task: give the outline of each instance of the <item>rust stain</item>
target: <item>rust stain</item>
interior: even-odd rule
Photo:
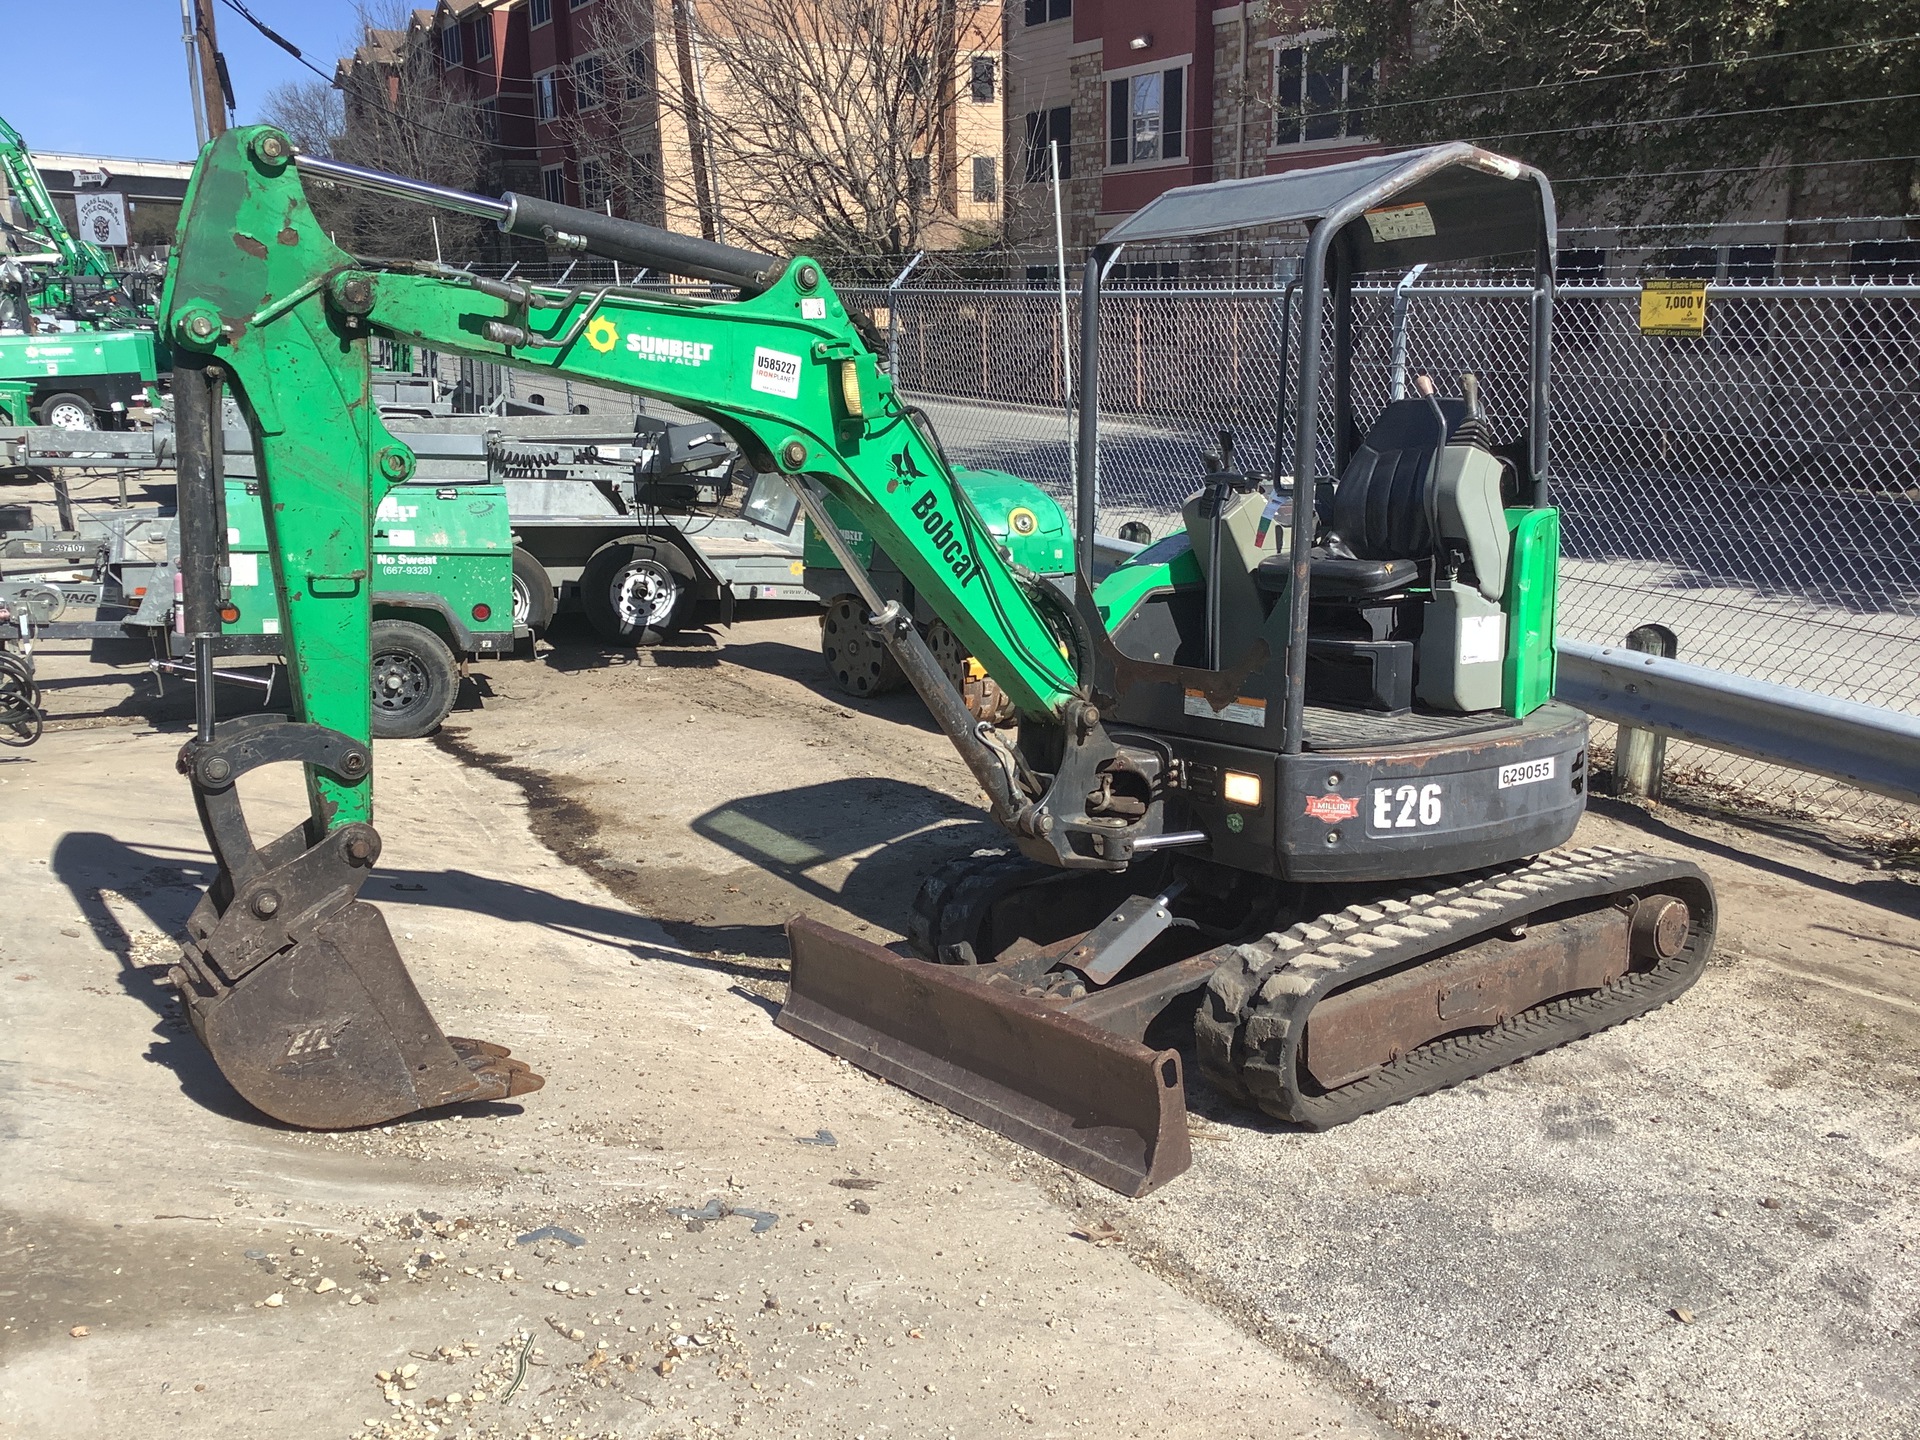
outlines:
[[[276,239],[281,246],[294,246],[298,244],[300,238],[298,232],[291,225],[279,231]]]
[[[263,243],[252,237],[235,232],[234,240],[237,247],[257,259],[265,259],[267,254],[267,248]]]

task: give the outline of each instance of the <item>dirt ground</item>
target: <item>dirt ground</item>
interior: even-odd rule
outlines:
[[[1,896],[71,895],[73,913],[52,935],[0,942],[8,991],[0,1413],[12,1433],[146,1434],[202,1409],[219,1434],[291,1433],[287,1411],[325,1402],[341,1433],[428,1433],[385,1402],[374,1371],[416,1363],[432,1389],[481,1396],[417,1411],[448,1434],[1315,1434],[1920,1437],[1920,886],[1820,835],[1597,802],[1578,839],[1692,856],[1714,875],[1723,908],[1718,957],[1680,1003],[1581,1044],[1323,1135],[1297,1133],[1224,1105],[1196,1075],[1194,1171],[1146,1201],[1125,1202],[814,1052],[769,1027],[783,985],[783,921],[801,909],[883,940],[897,938],[920,875],[954,850],[994,842],[967,775],[909,695],[856,709],[826,689],[809,615],[766,615],[636,656],[563,625],[540,659],[490,663],[434,742],[382,743],[382,825],[389,847],[377,888],[424,989],[451,1026],[511,1044],[552,1076],[549,1090],[500,1111],[343,1137],[267,1130],[236,1113],[142,959],[159,960],[205,869],[182,783],[146,759],[114,783],[158,711],[130,670],[52,692],[70,725],[27,754],[69,768],[82,798],[47,811],[22,764],[0,767]],[[714,1198],[783,1218],[752,1238],[744,1218],[673,1218]],[[34,1429],[84,1395],[85,1428]],[[49,1075],[50,1027],[82,1062]],[[589,1241],[513,1239],[552,1222]],[[499,1404],[531,1333],[528,1380]]]

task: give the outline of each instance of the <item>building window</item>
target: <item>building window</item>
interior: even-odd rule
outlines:
[[[591,0],[570,0],[570,9],[576,10],[585,6],[586,4],[591,3]]]
[[[1275,50],[1274,70],[1275,144],[1281,146],[1365,135],[1375,72],[1375,66],[1350,64],[1336,54],[1328,39],[1302,37]]]
[[[500,127],[498,103],[493,97],[480,101],[479,111],[483,135],[491,143],[497,143],[500,138]]]
[[[1025,25],[1032,26],[1071,17],[1072,11],[1072,0],[1025,0]]]
[[[908,157],[906,170],[907,196],[909,204],[917,205],[925,201],[930,193],[930,166],[928,157],[924,156]]]
[[[660,178],[658,158],[650,152],[633,153],[630,162],[631,184],[636,197],[650,201],[657,197],[660,191]]]
[[[992,103],[996,94],[996,64],[993,56],[974,56],[970,62],[970,100],[975,103]]]
[[[1765,283],[1775,279],[1778,267],[1778,247],[1770,244],[1737,244],[1726,247],[1726,280],[1730,282]]]
[[[1908,239],[1871,239],[1849,242],[1849,275],[1854,282],[1912,283],[1920,278],[1920,241]]]
[[[581,203],[584,208],[597,211],[605,209],[610,195],[603,163],[599,159],[589,158],[580,162],[580,177]]]
[[[630,51],[627,58],[625,84],[625,98],[630,100],[641,99],[650,94],[654,86],[653,59],[651,48],[639,47]]]
[[[598,53],[579,57],[574,63],[575,104],[578,110],[585,111],[597,108],[604,104],[606,97],[603,59]]]
[[[919,94],[924,88],[929,77],[930,68],[927,59],[920,55],[911,55],[906,59],[903,75],[903,83],[908,93]]]
[[[1598,283],[1605,277],[1606,251],[1601,248],[1583,248],[1563,247],[1558,250],[1556,258],[1556,279],[1564,283]]]
[[[995,158],[990,156],[974,156],[972,160],[972,198],[975,203],[995,203],[998,199],[997,167]]]
[[[1154,162],[1181,157],[1184,149],[1184,69],[1177,68],[1111,81],[1109,88],[1109,164],[1115,166]]]
[[[444,62],[450,66],[457,66],[462,63],[463,53],[461,29],[458,24],[450,24],[442,31],[442,49]]]
[[[542,190],[545,199],[556,204],[565,204],[564,166],[555,165],[541,168]]]
[[[1072,178],[1071,107],[1063,106],[1040,112],[1031,112],[1026,115],[1025,177],[1028,184],[1048,184],[1051,179],[1051,144],[1058,143],[1061,180]]]
[[[492,17],[483,14],[474,29],[474,56],[477,61],[491,60],[493,53]]]
[[[553,121],[558,115],[558,95],[556,74],[552,70],[535,75],[534,84],[537,118],[542,121]]]
[[[550,23],[552,16],[551,0],[529,0],[529,28],[538,27]]]

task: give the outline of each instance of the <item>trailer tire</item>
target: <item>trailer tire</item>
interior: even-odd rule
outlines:
[[[57,392],[46,397],[37,407],[39,423],[45,426],[67,430],[92,430],[98,428],[96,412],[91,402],[81,395],[71,392]]]
[[[589,559],[580,579],[581,603],[594,630],[607,644],[619,646],[652,645],[667,639],[681,627],[691,595],[690,581],[670,564],[671,547],[654,544],[615,544],[604,547]]]
[[[542,564],[531,553],[516,545],[512,551],[512,617],[516,631],[523,627],[536,634],[546,629],[553,617],[555,606],[554,588],[550,577]]]
[[[840,691],[859,700],[900,689],[907,683],[906,676],[873,629],[866,624],[867,609],[859,596],[845,593],[829,600],[822,616],[822,653],[830,678]]]
[[[371,733],[374,738],[421,738],[436,729],[450,712],[458,695],[459,675],[455,658],[445,642],[425,626],[407,620],[381,619],[373,622],[371,633]]]

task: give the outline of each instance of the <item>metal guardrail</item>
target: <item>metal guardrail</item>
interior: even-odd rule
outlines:
[[[1827,777],[1903,801],[1920,802],[1920,717],[1626,648],[1561,640],[1556,695],[1598,718]]]

